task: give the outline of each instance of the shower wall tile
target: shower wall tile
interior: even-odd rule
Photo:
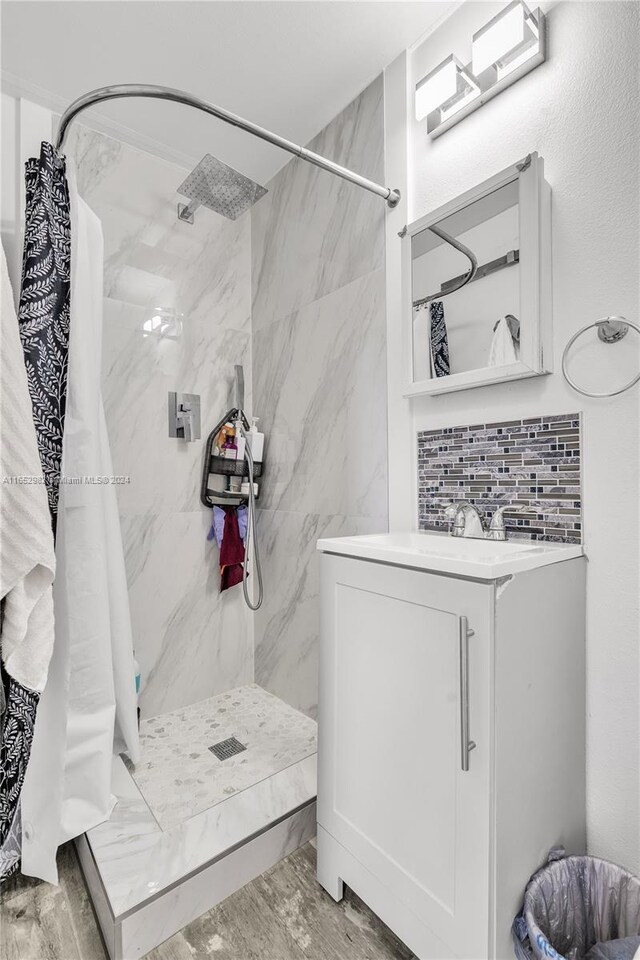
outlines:
[[[232,222],[204,208],[197,212],[193,226],[178,220],[176,215],[177,187],[186,171],[176,165],[152,156],[76,124],[70,129],[66,153],[76,163],[79,192],[100,217],[104,230],[105,295],[112,299],[150,309],[157,306],[179,310],[194,324],[203,323],[205,327],[220,326],[249,332],[251,308],[249,282],[251,263],[251,224],[249,215]]]
[[[144,682],[140,700],[143,717],[155,716],[223,692],[233,687],[253,680],[253,655],[250,615],[239,590],[219,593],[218,549],[205,539],[211,522],[208,512],[203,509],[187,513],[125,515],[121,517],[134,640]]]
[[[384,204],[375,197],[299,161],[291,161],[268,185],[270,193],[252,208],[252,335],[254,363],[254,409],[265,431],[265,465],[260,492],[258,533],[265,581],[264,602],[254,619],[255,681],[313,717],[317,711],[317,665],[319,638],[318,538],[387,530],[386,397],[386,331],[384,277]],[[310,147],[378,181],[384,180],[382,79],[378,79],[317,136]]]
[[[263,509],[380,517],[387,509],[386,433],[386,369],[385,330],[380,320],[384,315],[384,272],[379,270],[346,285],[254,334],[254,351],[260,362],[255,366],[253,397],[266,437],[267,479],[263,485],[260,504]]]
[[[201,395],[203,437],[230,405],[235,364],[247,364],[251,344],[249,334],[213,325],[206,331],[204,325],[185,321],[182,337],[176,341],[144,337],[141,328],[147,313],[146,309],[108,299],[105,303],[103,362],[103,394],[115,473],[129,477],[131,482],[118,488],[119,504],[121,514],[167,511],[191,511],[199,502],[200,474],[204,441],[185,443],[167,435],[167,393],[177,389]]]
[[[200,471],[206,434],[230,405],[235,363],[244,364],[250,405],[251,223],[249,213],[233,223],[205,209],[198,211],[193,226],[177,221],[176,190],[188,171],[76,124],[70,130],[66,155],[75,159],[80,192],[102,221],[105,246],[105,286],[102,365],[102,389],[115,474],[130,481],[118,486],[118,500],[124,539],[135,649],[142,673],[141,709],[144,717],[177,708],[253,680],[253,625],[238,590],[219,595],[216,549],[206,541],[210,513],[199,502]],[[168,437],[167,393],[175,390],[201,394],[202,439],[190,444]],[[154,336],[147,328],[158,307],[176,312],[182,323],[174,338]]]
[[[316,541],[322,537],[338,537],[381,532],[387,529],[387,512],[377,517],[355,517],[260,510],[258,531],[264,578],[264,603],[255,616],[255,666],[256,682],[298,709],[313,717],[317,717],[319,632],[319,555],[316,550]]]
[[[384,204],[380,199],[304,161],[292,160],[268,185],[269,192],[252,210],[253,331],[256,331],[352,281],[384,266]],[[384,180],[383,82],[380,76],[308,145],[313,150],[378,182]]]
[[[516,505],[527,512],[521,514],[515,513],[507,517],[510,538],[567,542],[580,542],[582,538],[580,414],[571,413],[418,432],[418,504],[420,530],[448,529],[450,525],[443,515],[444,506],[453,501],[466,500],[476,505],[485,517],[490,517],[498,506]]]

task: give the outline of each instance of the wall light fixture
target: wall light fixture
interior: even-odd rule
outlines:
[[[415,90],[415,108],[417,121],[427,118],[427,130],[432,139],[437,137],[540,64],[546,60],[546,26],[544,16],[540,10],[530,11],[524,0],[514,0],[472,36],[472,60],[466,67],[452,54],[420,80]]]
[[[481,94],[480,88],[473,77],[453,54],[451,55],[422,79],[416,87],[416,118],[420,120],[438,110],[442,119],[451,116]]]

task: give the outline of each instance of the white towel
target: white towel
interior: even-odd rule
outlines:
[[[40,693],[44,689],[54,641],[54,621],[52,591],[55,563],[52,527],[32,416],[32,410],[18,324],[4,251],[0,245],[0,571],[0,597],[5,600],[0,639],[4,666],[9,675],[26,688]]]
[[[491,366],[497,366],[515,363],[518,359],[515,346],[511,332],[506,318],[502,318],[497,323],[490,347],[488,365]]]

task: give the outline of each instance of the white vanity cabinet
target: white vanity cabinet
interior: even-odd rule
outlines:
[[[497,577],[499,569],[517,569],[517,562],[467,564],[474,578],[451,574],[451,558],[432,558],[391,555],[393,561],[350,555],[350,544],[375,538],[321,541],[321,642],[318,811],[318,880],[338,900],[346,882],[421,959],[513,957],[509,931],[526,882],[554,845],[562,844],[571,852],[585,851],[585,764],[584,561],[578,548],[541,550],[547,560],[529,569]],[[532,546],[529,566],[539,560]]]

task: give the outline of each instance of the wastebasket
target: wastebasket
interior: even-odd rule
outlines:
[[[564,856],[564,850],[551,850],[547,864],[532,877],[526,888],[522,910],[514,921],[512,931],[515,953],[518,960],[630,960],[637,954],[640,959],[640,879],[613,863],[590,856]]]

